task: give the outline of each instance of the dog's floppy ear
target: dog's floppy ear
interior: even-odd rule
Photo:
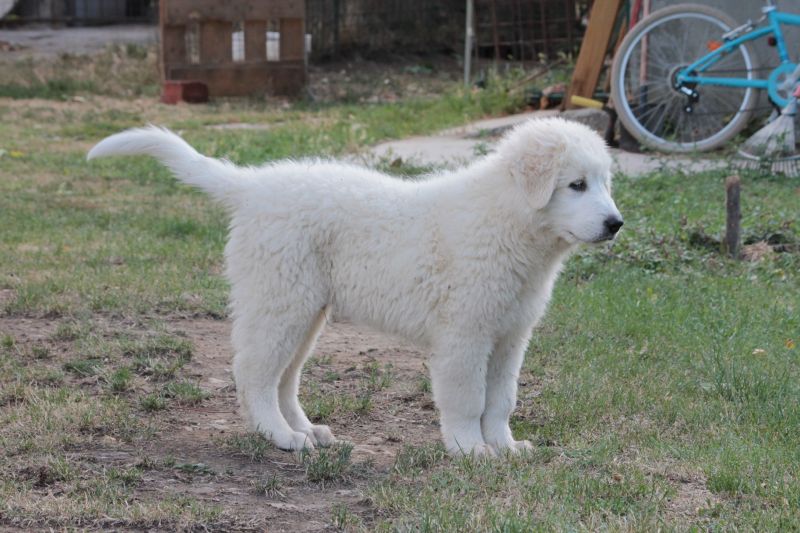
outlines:
[[[545,124],[537,124],[538,120],[532,122],[512,132],[498,150],[505,161],[509,173],[518,187],[522,190],[533,209],[540,209],[546,206],[553,194],[560,165],[567,148],[562,136],[552,128]]]

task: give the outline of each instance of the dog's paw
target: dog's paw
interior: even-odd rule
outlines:
[[[337,440],[334,436],[330,429],[328,425],[314,425],[310,428],[312,433],[318,446],[325,447],[329,446],[337,442]]]
[[[337,442],[337,440],[332,433],[330,429],[327,425],[308,425],[296,429],[297,431],[306,435],[309,442],[314,446],[327,447]]]
[[[461,457],[470,456],[476,458],[480,458],[493,457],[497,455],[495,449],[491,446],[487,444],[479,444],[468,449],[461,447],[450,449],[448,450],[450,454],[456,457]]]
[[[497,443],[493,443],[492,446],[498,454],[506,453],[517,454],[524,453],[534,449],[534,445],[528,440],[519,440],[521,441],[512,440],[501,444]]]
[[[513,441],[513,445],[508,448],[512,451],[518,453],[529,451],[534,449],[534,445],[528,440],[521,440],[517,441]]]
[[[277,436],[273,435],[271,439],[275,446],[280,449],[286,451],[299,451],[304,449],[309,450],[313,450],[317,441],[312,434],[307,434],[303,432],[292,432],[281,436]]]

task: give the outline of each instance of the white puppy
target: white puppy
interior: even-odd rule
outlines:
[[[603,140],[586,126],[558,119],[528,121],[510,132],[491,154],[462,169],[416,181],[405,181],[357,166],[325,161],[282,161],[258,167],[242,167],[201,155],[175,134],[155,127],[131,130],[106,138],[89,152],[89,159],[109,155],[148,154],[157,158],[186,183],[199,187],[227,206],[233,218],[225,253],[232,294],[234,373],[239,399],[254,426],[281,449],[292,450],[335,442],[329,427],[310,423],[297,398],[300,373],[328,317],[366,325],[407,338],[432,352],[430,367],[434,399],[441,416],[441,430],[445,446],[452,453],[492,454],[502,450],[518,451],[532,446],[528,441],[515,441],[508,422],[515,405],[519,372],[532,329],[543,314],[563,261],[578,243],[612,240],[623,222],[610,194],[610,158]]]

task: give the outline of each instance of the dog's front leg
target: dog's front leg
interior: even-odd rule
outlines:
[[[501,339],[493,350],[488,363],[486,398],[485,409],[481,419],[482,432],[485,442],[493,447],[497,452],[507,449],[514,452],[532,448],[532,444],[528,440],[518,441],[514,440],[509,424],[509,418],[516,405],[518,377],[528,342],[528,335],[523,336],[512,336]]]
[[[488,356],[491,348],[490,343],[467,335],[460,334],[443,336],[434,346],[434,354],[431,360],[430,368],[434,400],[440,412],[441,428],[444,443],[449,453],[456,455],[492,455],[494,450],[484,442],[481,428],[481,416],[484,410],[486,394],[486,373]]]

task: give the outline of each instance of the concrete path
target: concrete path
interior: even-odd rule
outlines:
[[[109,44],[135,44],[146,46],[157,42],[158,28],[154,25],[114,25],[101,27],[59,28],[42,27],[10,29],[0,29],[0,41],[12,44],[15,51],[4,52],[4,55],[17,57],[32,56],[55,56],[65,53],[80,55],[97,53],[103,51]]]
[[[416,164],[450,168],[462,165],[490,151],[504,131],[529,119],[559,115],[584,122],[587,117],[591,117],[590,125],[603,123],[586,111],[560,113],[554,110],[543,111],[529,112],[505,117],[480,121],[456,128],[449,129],[430,136],[423,136],[382,143],[371,148],[370,152],[374,157],[394,159],[399,157],[404,161]],[[728,162],[721,159],[705,159],[659,154],[639,154],[613,149],[612,154],[615,160],[614,171],[633,176],[643,175],[659,169],[682,170],[692,172],[726,167]]]

